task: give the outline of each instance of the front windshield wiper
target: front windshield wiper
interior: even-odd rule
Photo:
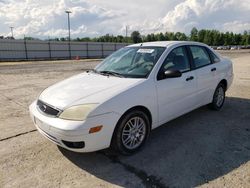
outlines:
[[[99,71],[98,73],[105,75],[110,75],[118,77],[125,77],[121,74],[116,72],[110,71]]]

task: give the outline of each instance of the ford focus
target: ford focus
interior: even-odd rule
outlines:
[[[207,45],[195,42],[168,41],[166,42],[153,42],[136,44],[125,47],[115,52],[105,59],[92,70],[79,74],[55,84],[45,89],[29,107],[31,117],[38,131],[45,137],[56,144],[64,148],[77,152],[91,152],[111,147],[123,154],[131,154],[139,149],[144,145],[152,130],[161,125],[171,120],[202,106],[207,105],[212,109],[216,110],[220,110],[224,103],[226,90],[230,87],[233,79],[233,75],[232,62],[228,59],[222,57]]]

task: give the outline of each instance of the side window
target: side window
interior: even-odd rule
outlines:
[[[176,48],[170,52],[164,61],[161,67],[160,72],[165,72],[167,70],[178,70],[182,72],[184,72],[190,70],[190,66],[187,54],[186,49],[185,47],[178,47]]]
[[[216,63],[220,61],[220,58],[211,50],[207,48],[207,50],[209,53],[213,63]]]
[[[202,47],[198,46],[190,46],[190,48],[194,61],[195,67],[198,68],[212,63],[210,59],[209,55],[206,50]]]

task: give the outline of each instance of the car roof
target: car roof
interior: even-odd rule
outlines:
[[[198,42],[188,41],[156,41],[154,42],[150,42],[140,43],[129,45],[128,47],[144,46],[150,46],[165,47],[170,47],[170,46],[178,44],[183,45],[196,45],[207,46],[206,44]]]

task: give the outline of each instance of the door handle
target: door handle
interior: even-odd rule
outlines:
[[[216,68],[215,67],[211,69],[211,72],[216,71]]]
[[[195,79],[193,78],[195,77],[191,76],[187,78],[186,77],[186,81],[189,81]]]

